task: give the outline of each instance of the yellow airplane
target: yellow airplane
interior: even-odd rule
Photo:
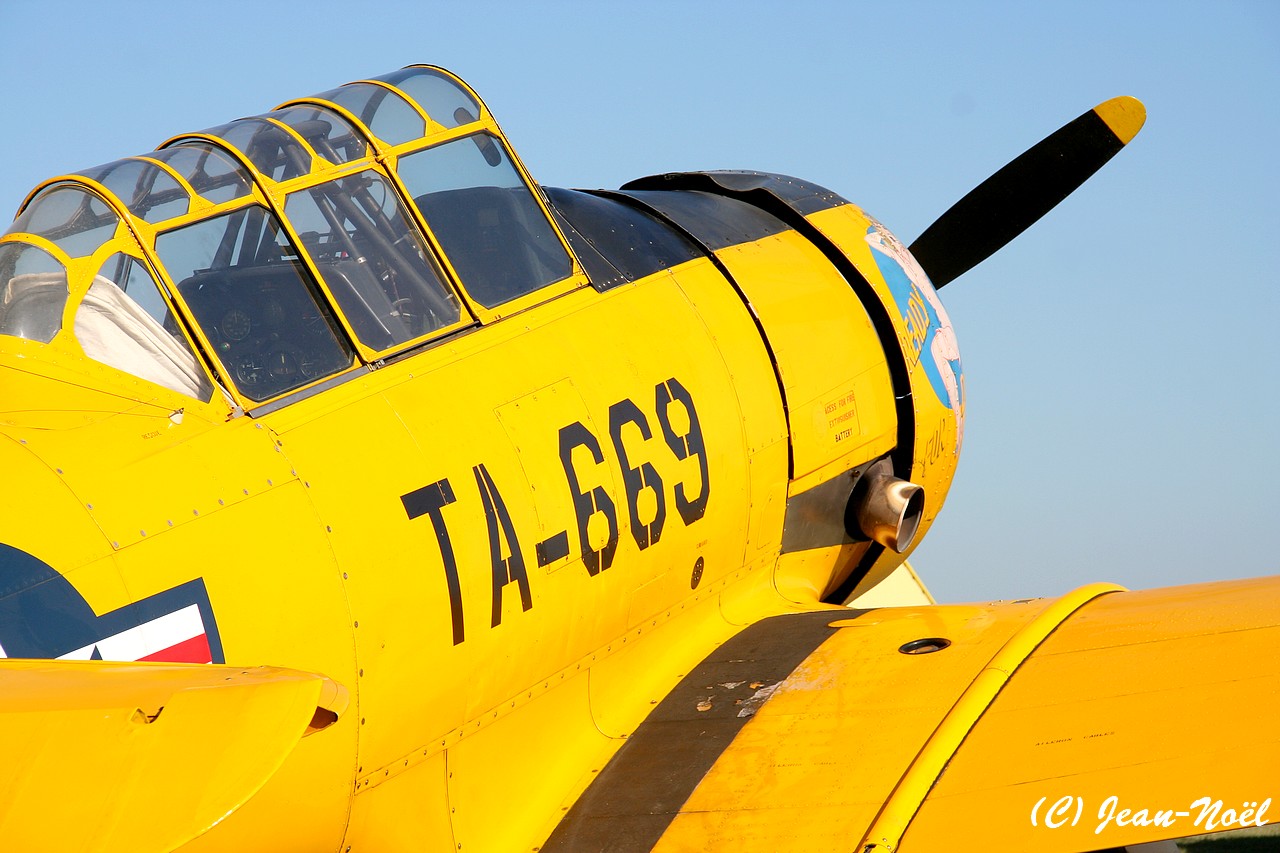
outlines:
[[[876,220],[832,192],[795,178],[752,172],[682,173],[645,178],[608,193],[538,187],[474,90],[442,68],[415,65],[165,142],[155,151],[43,182],[0,240],[0,699],[0,837],[22,850],[531,851],[1102,849],[1265,824],[1277,817],[1278,583],[1273,579],[1137,592],[1094,583],[1058,599],[937,606],[904,560],[943,506],[964,433],[965,382],[954,332],[936,292],[1034,222],[1134,138],[1146,114],[1131,97],[1104,102],[1036,145],[948,211],[908,249]]]

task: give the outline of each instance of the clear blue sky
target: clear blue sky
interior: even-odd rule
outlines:
[[[952,498],[913,562],[941,600],[1059,594],[1080,583],[1103,579],[1140,587],[1270,573],[1279,567],[1274,529],[1280,507],[1280,407],[1275,368],[1280,349],[1280,154],[1280,4],[1272,2],[870,3],[831,2],[455,3],[74,2],[0,1],[0,78],[5,84],[0,156],[0,210],[6,219],[38,180],[151,149],[173,134],[268,110],[283,100],[423,60],[455,69],[484,96],[538,181],[553,185],[609,188],[646,173],[693,168],[755,168],[803,176],[858,202],[909,242],[968,189],[1059,125],[1106,98],[1127,93],[1145,101],[1150,117],[1141,136],[1081,190],[1002,252],[943,291],[960,340],[969,397],[965,448]]]

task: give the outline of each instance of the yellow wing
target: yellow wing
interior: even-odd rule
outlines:
[[[921,851],[948,849],[1096,850],[1269,821],[1264,802],[1280,792],[1280,732],[1271,724],[1280,694],[1280,662],[1272,652],[1280,637],[1280,578],[1133,592],[1099,583],[1055,601],[806,613],[770,618],[745,630],[700,665],[651,715],[569,813],[544,850],[677,850],[695,849]]]
[[[204,832],[238,808],[273,774],[303,735],[334,722],[346,706],[346,689],[322,677],[285,669],[169,664],[0,660],[0,803],[0,835],[11,850],[169,851]]]

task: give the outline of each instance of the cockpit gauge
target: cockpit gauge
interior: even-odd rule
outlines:
[[[233,308],[225,313],[220,323],[219,327],[225,339],[232,342],[238,342],[244,340],[249,334],[251,330],[251,318],[242,310]]]

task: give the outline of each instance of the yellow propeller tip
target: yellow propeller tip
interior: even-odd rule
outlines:
[[[1146,115],[1145,106],[1137,98],[1122,96],[1106,101],[1094,108],[1094,112],[1105,122],[1122,144],[1128,144],[1137,134],[1145,123]]]

